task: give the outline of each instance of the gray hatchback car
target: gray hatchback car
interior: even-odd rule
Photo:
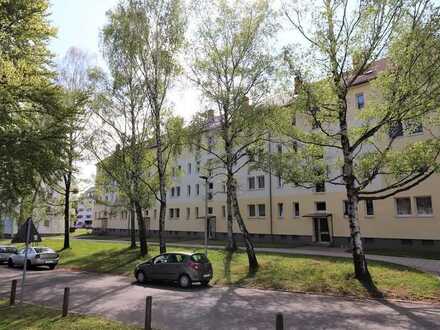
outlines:
[[[147,261],[136,266],[134,274],[138,282],[143,283],[151,280],[176,281],[183,288],[187,288],[191,286],[193,282],[199,282],[203,285],[206,286],[212,278],[213,274],[212,266],[205,254],[199,253],[166,253],[157,256]]]

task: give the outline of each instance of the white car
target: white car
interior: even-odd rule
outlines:
[[[29,247],[27,254],[27,268],[31,268],[33,266],[47,266],[51,269],[53,269],[57,266],[59,259],[59,255],[53,250],[49,248],[45,247]],[[8,260],[8,266],[11,267],[19,266],[23,266],[25,261],[25,247],[16,254],[10,256]]]
[[[7,262],[9,258],[17,253],[17,248],[13,246],[0,246],[0,263]]]

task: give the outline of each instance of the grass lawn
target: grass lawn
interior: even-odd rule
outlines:
[[[237,252],[231,258],[224,250],[209,250],[209,258],[213,264],[214,274],[212,284],[229,285],[237,285],[248,287],[274,289],[343,295],[352,295],[360,297],[368,297],[370,293],[352,276],[353,267],[350,259],[293,255],[287,255],[264,253],[257,253],[261,268],[255,275],[249,276],[247,270],[247,255],[243,252]],[[135,265],[143,260],[138,254],[138,250],[130,250],[127,243],[100,242],[72,240],[72,249],[59,252],[61,253],[60,267],[104,273],[125,274],[131,276]],[[378,289],[387,297],[416,300],[440,300],[440,279],[432,275],[408,268],[391,264],[369,261],[369,268]],[[56,239],[46,239],[42,244],[58,250],[62,248],[63,241]],[[195,251],[199,249],[182,248],[169,246],[167,251]],[[150,257],[158,254],[158,246],[149,246]]]
[[[121,323],[103,319],[98,317],[73,314],[63,318],[60,311],[39,306],[26,304],[21,308],[18,306],[9,307],[5,301],[0,301],[0,330],[8,330],[12,329],[17,330],[21,329],[44,330],[53,330],[57,329],[68,330],[133,330],[142,328],[131,326],[127,326]]]

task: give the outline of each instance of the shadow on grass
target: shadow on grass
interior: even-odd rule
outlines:
[[[374,282],[372,278],[370,273],[368,273],[367,277],[364,279],[358,279],[359,281],[362,285],[367,291],[371,298],[383,298],[385,297],[382,291],[379,290],[379,289]]]
[[[133,250],[128,247],[126,248],[116,250],[112,249],[98,252],[79,257],[73,258],[65,257],[68,259],[62,262],[60,266],[71,267],[77,267],[83,270],[104,273],[102,272],[115,273],[124,273],[130,271],[132,271],[135,264],[151,256],[148,255],[142,258],[138,250]]]

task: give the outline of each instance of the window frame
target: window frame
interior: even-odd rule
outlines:
[[[394,199],[395,209],[395,213],[396,217],[403,218],[411,217],[413,214],[413,209],[412,204],[411,197],[405,196],[401,196],[403,197],[395,197]],[[398,200],[401,200],[399,199],[404,199],[409,200],[410,212],[407,214],[399,214],[398,204]]]
[[[432,196],[428,195],[423,195],[421,196],[414,196],[415,212],[416,216],[419,217],[432,217],[434,214],[434,209],[432,200]],[[431,213],[429,214],[423,214],[419,213],[417,202],[417,198],[418,200],[420,198],[428,198],[430,199],[431,209]]]

